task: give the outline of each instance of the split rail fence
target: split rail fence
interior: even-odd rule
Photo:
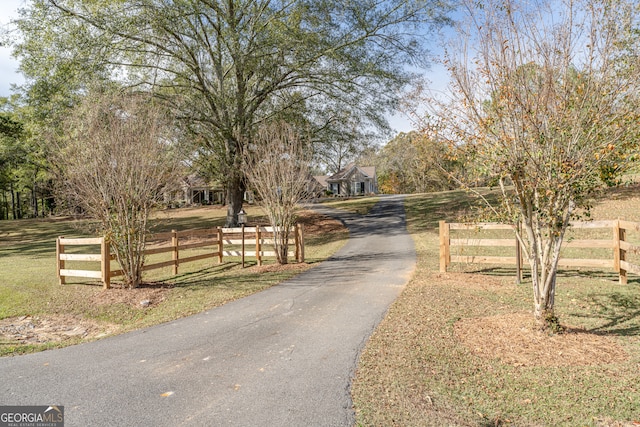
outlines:
[[[516,225],[493,223],[466,224],[462,223],[448,223],[440,220],[439,227],[440,249],[440,271],[445,272],[452,263],[515,265],[518,282],[522,280],[523,257],[521,248],[514,234]],[[640,266],[629,261],[629,255],[640,255],[640,223],[618,220],[603,220],[605,221],[572,222],[569,230],[600,229],[610,229],[610,237],[583,239],[565,238],[562,248],[583,249],[611,249],[610,255],[605,258],[571,258],[563,257],[562,252],[558,267],[583,267],[611,269],[618,273],[620,284],[627,284],[627,274],[632,273],[640,276]],[[513,256],[502,256],[479,254],[464,254],[470,247],[513,247]],[[513,233],[510,238],[478,238],[477,233],[489,230],[509,230]],[[465,236],[453,239],[451,235],[463,230],[474,230],[477,234],[470,238],[469,233]],[[629,237],[632,232],[638,232],[632,241]]]
[[[263,259],[276,257],[274,250],[265,250],[265,245],[273,246],[274,238],[273,227],[249,227],[227,228],[218,227],[210,229],[197,229],[159,233],[147,237],[147,248],[144,252],[145,257],[161,254],[171,254],[171,259],[146,263],[143,267],[143,271],[169,267],[173,267],[173,274],[177,276],[180,265],[209,258],[216,259],[221,264],[225,257],[240,257],[243,268],[247,257],[254,258],[258,265],[262,265]],[[105,288],[110,288],[111,279],[123,275],[123,270],[111,270],[115,255],[111,253],[109,242],[104,237],[92,238],[66,238],[60,235],[56,242],[57,273],[60,284],[64,284],[67,277],[77,277],[99,279]],[[296,261],[304,263],[304,233],[302,225],[298,224],[290,229],[290,240],[294,242],[295,251],[289,251],[288,256],[295,256]],[[100,263],[100,270],[67,268],[67,261],[76,264],[85,262]],[[67,247],[75,247],[84,253],[67,253]]]

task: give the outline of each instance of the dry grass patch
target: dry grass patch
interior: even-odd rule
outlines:
[[[640,204],[640,181],[621,187],[604,189],[600,200],[597,201],[591,211],[592,218],[613,219],[621,219],[631,221],[636,221],[640,220],[639,213],[637,208]]]
[[[565,332],[557,334],[541,331],[530,310],[461,319],[454,324],[454,331],[457,339],[475,355],[490,359],[496,359],[513,366],[584,366],[623,362],[628,359],[628,354],[613,337],[601,333],[591,332],[584,327],[578,327],[564,324]],[[443,285],[463,287],[465,292],[474,291],[468,298],[473,300],[478,291],[493,295],[498,301],[515,296],[515,287],[495,277],[483,275],[463,273],[434,273],[433,278]]]
[[[463,319],[457,322],[454,327],[456,336],[474,355],[491,359],[497,359],[504,363],[516,366],[592,366],[625,362],[629,356],[612,337],[591,333],[583,328],[568,327],[564,333],[552,334],[541,331],[529,312],[520,312],[487,317]]]
[[[594,332],[577,327],[562,335],[549,335],[538,332],[529,309],[529,285],[514,286],[511,278],[497,278],[474,274],[442,274],[421,270],[407,287],[373,335],[362,354],[352,391],[359,425],[366,426],[478,426],[501,425],[530,426],[629,426],[640,417],[640,391],[637,387],[640,350],[636,336],[626,337],[604,331]],[[567,313],[566,304],[560,303],[561,313]]]
[[[468,205],[463,193],[453,192],[408,197],[406,205],[410,231],[414,237],[419,260],[414,276],[372,336],[362,353],[352,388],[358,426],[640,426],[640,301],[639,280],[633,277],[627,286],[618,286],[616,274],[587,270],[560,272],[555,306],[561,322],[569,331],[560,335],[542,334],[535,326],[530,280],[516,286],[514,269],[483,266],[463,266],[456,272],[438,273],[438,219],[456,222],[456,215]],[[608,202],[602,200],[596,207],[597,219],[614,218],[618,214],[632,221],[639,221],[640,199],[637,192],[622,189],[616,194],[614,211],[607,211]]]

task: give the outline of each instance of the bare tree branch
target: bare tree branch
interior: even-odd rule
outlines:
[[[267,215],[274,230],[274,245],[278,262],[285,265],[288,261],[289,231],[295,224],[296,217],[295,213],[299,202],[307,195],[310,176],[309,166],[312,156],[310,148],[291,126],[281,122],[274,124],[269,124],[260,129],[255,139],[255,144],[250,144],[244,155],[245,162],[243,168],[251,186],[258,196],[260,204]]]
[[[125,283],[132,288],[138,286],[142,279],[143,256],[148,228],[148,219],[151,209],[161,201],[166,191],[170,191],[178,176],[179,163],[177,157],[171,153],[171,125],[165,121],[166,114],[146,96],[118,94],[89,94],[66,121],[67,136],[59,144],[54,160],[59,172],[60,194],[72,208],[79,207],[88,215],[99,222],[99,231],[109,239],[125,276]]]

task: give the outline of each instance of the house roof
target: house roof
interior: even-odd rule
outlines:
[[[359,167],[354,164],[356,163],[349,163],[347,166],[335,174],[331,176],[326,179],[327,182],[336,181],[340,181],[348,178],[352,174],[354,170],[358,170],[362,173],[369,178],[374,178],[376,168],[373,166]]]
[[[364,166],[358,168],[366,175],[371,178],[374,178],[376,174],[376,167],[374,166]]]
[[[183,185],[185,185],[189,187],[195,187],[195,186],[199,187],[206,186],[207,182],[200,176],[194,173],[189,175],[182,178]]]
[[[201,176],[195,173],[189,175],[181,178],[181,186],[184,188],[204,188],[215,189],[220,190],[224,188],[224,187],[216,182],[209,182]]]
[[[324,187],[328,186],[327,185],[327,179],[330,177],[327,175],[323,175],[319,176],[312,177]]]

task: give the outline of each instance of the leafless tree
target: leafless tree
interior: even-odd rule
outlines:
[[[622,164],[637,147],[638,101],[638,54],[632,54],[638,4],[621,0],[599,0],[533,1],[491,0],[478,2],[462,1],[469,19],[461,26],[457,42],[448,52],[447,62],[451,77],[451,98],[432,102],[430,129],[438,139],[446,139],[453,145],[464,148],[484,171],[493,177],[502,189],[503,203],[495,212],[514,224],[522,220],[524,231],[517,233],[532,271],[535,318],[544,326],[557,324],[554,306],[557,267],[564,235],[572,218],[581,209],[588,208],[590,196],[601,184],[602,165],[614,157]]]
[[[136,288],[141,282],[149,214],[168,188],[176,181],[179,161],[172,153],[171,125],[165,119],[166,115],[147,96],[119,94],[88,94],[65,123],[66,134],[62,137],[54,157],[59,174],[60,193],[71,206],[79,208],[99,223],[99,231],[109,240],[124,274],[125,285]]]
[[[311,177],[309,169],[312,154],[307,143],[286,123],[282,122],[268,125],[260,129],[255,139],[255,144],[250,145],[244,156],[244,167],[250,186],[256,193],[260,203],[274,229],[274,247],[278,263],[284,264],[288,263],[289,229],[295,225],[296,217],[295,213],[299,203],[307,193]]]

